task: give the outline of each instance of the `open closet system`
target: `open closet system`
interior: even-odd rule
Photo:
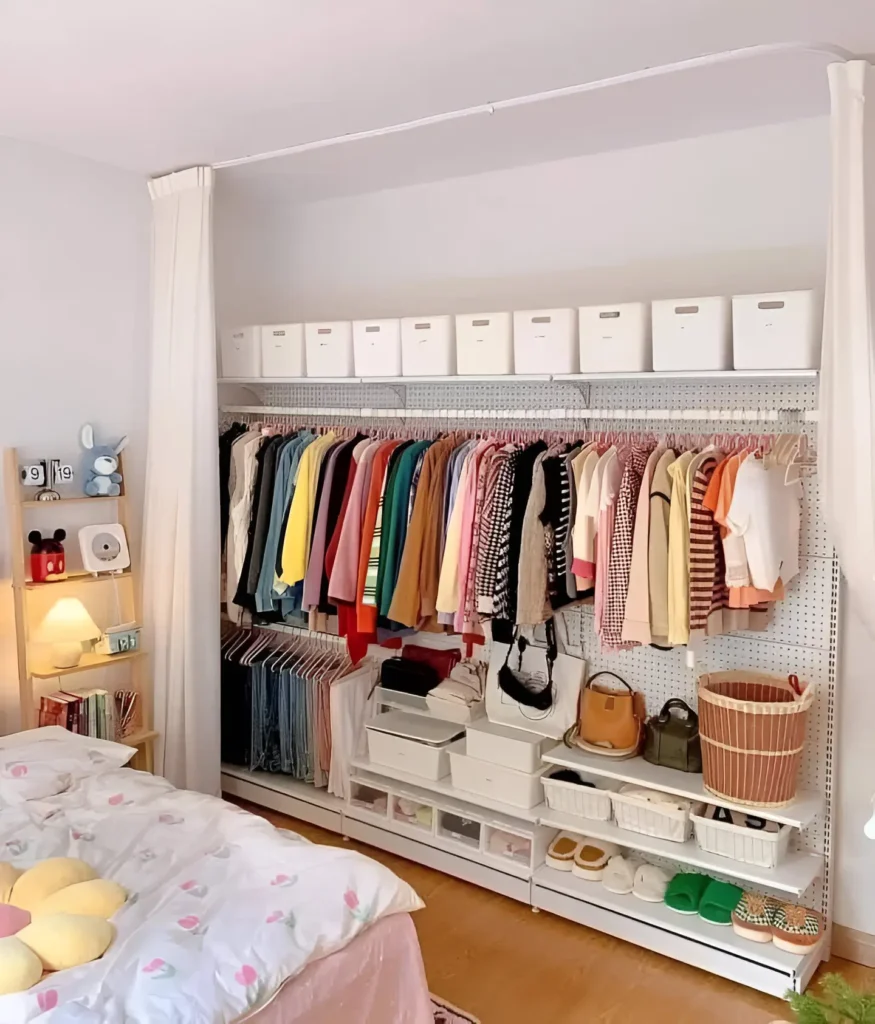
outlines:
[[[739,938],[730,928],[714,928],[697,917],[677,915],[662,904],[644,903],[544,867],[544,854],[553,835],[575,823],[543,803],[526,810],[455,789],[446,777],[435,782],[372,763],[364,756],[353,759],[346,801],[289,774],[223,766],[224,791],[392,852],[553,913],[775,995],[804,988],[821,960],[829,957],[829,938],[804,958]],[[349,423],[364,428],[439,429],[517,428],[643,431],[659,436],[674,430],[709,435],[762,431],[805,434],[812,463],[817,451],[818,380],[816,371],[731,371],[435,377],[247,378],[220,379],[220,424],[243,421],[315,427]],[[584,606],[564,612],[567,651],[586,659],[587,675],[602,669],[618,671],[645,696],[650,714],[675,696],[695,705],[697,677],[705,672],[742,668],[798,677],[816,687],[796,800],[786,806],[758,811],[763,817],[793,827],[792,852],[776,869],[760,868],[709,855],[691,843],[679,844],[619,831],[612,823],[587,822],[590,834],[775,895],[783,894],[830,915],[833,760],[835,734],[839,567],[818,512],[818,481],[813,465],[804,467],[799,573],[766,631],[711,637],[689,650],[658,651],[644,645],[621,653],[603,652],[594,635],[592,609]],[[700,777],[657,768],[639,758],[614,762],[557,744],[545,751],[543,761],[696,799],[704,798]],[[521,839],[513,858],[491,854],[488,836],[497,829]],[[424,699],[388,697],[378,688],[377,700],[413,713],[429,714]],[[430,809],[430,827],[397,812],[399,801]],[[469,836],[441,826],[447,815],[477,823]],[[743,51],[702,59],[705,65],[747,59]],[[793,46],[756,48],[758,58],[795,51]],[[799,47],[835,60],[849,55],[820,47]],[[677,65],[640,74],[652,79],[683,69]],[[285,157],[343,140],[330,140],[278,154]],[[447,117],[493,112],[503,106],[498,103]],[[617,84],[617,80],[575,88],[581,92]],[[366,134],[397,134],[421,123]],[[239,401],[241,386],[255,400]]]

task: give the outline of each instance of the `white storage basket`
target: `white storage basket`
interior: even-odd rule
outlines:
[[[793,826],[783,825],[775,832],[751,829],[745,826],[714,820],[693,812],[691,817],[695,830],[696,842],[702,850],[739,862],[769,869],[777,867],[786,855]]]
[[[692,831],[691,811],[701,813],[705,806],[700,803],[694,804],[682,798],[627,785],[622,787],[618,792],[612,792],[610,796],[617,825],[621,828],[634,832],[679,843],[686,842],[691,837]]]
[[[542,780],[547,805],[550,809],[593,820],[608,821],[612,818],[611,790],[594,788],[544,776]]]

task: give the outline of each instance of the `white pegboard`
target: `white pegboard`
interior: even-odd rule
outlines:
[[[644,693],[649,713],[658,710],[670,697],[679,697],[696,706],[696,681],[701,672],[745,668],[783,675],[794,673],[816,688],[799,785],[825,794],[825,810],[798,839],[799,846],[825,855],[825,877],[805,894],[804,901],[829,913],[836,650],[838,619],[838,566],[819,511],[818,484],[814,470],[804,471],[800,575],[789,585],[787,600],[775,608],[768,629],[702,640],[696,647],[696,668],[688,668],[686,649],[661,651],[648,647],[604,652],[594,634],[591,609],[578,608],[565,612],[569,635],[581,643],[589,672],[610,668]],[[432,431],[443,429],[441,418],[418,422],[405,415],[405,409],[471,410],[563,409],[573,414],[562,421],[544,420],[495,419],[488,422],[492,429],[563,429],[632,431],[666,437],[668,425],[644,420],[587,420],[573,417],[575,409],[754,409],[789,410],[778,422],[765,426],[726,420],[670,425],[677,434],[775,433],[804,431],[812,454],[817,442],[813,424],[799,425],[792,411],[817,409],[817,380],[728,381],[720,379],[673,380],[640,378],[599,382],[525,381],[381,384],[257,385],[261,404],[274,407],[367,408],[398,408],[398,422]],[[484,421],[460,415],[446,420],[446,426],[484,430]],[[386,427],[392,420],[362,421],[360,425]]]

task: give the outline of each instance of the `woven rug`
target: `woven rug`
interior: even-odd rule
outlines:
[[[432,995],[431,998],[435,1024],[480,1024],[478,1019],[462,1011],[443,1000],[439,999]]]

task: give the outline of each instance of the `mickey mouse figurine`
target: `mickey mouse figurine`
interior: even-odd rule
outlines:
[[[62,543],[66,537],[66,530],[57,528],[51,538],[43,538],[41,532],[36,530],[32,531],[28,534],[28,539],[32,546],[30,558],[31,577],[34,582],[51,582],[61,580],[66,578],[64,547]]]

